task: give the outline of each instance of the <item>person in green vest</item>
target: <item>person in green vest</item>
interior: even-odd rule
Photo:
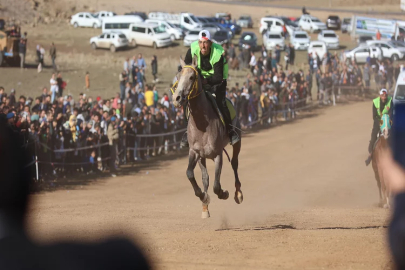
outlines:
[[[216,94],[216,102],[223,116],[226,128],[230,138],[231,145],[237,143],[240,139],[230,122],[232,122],[230,114],[226,104],[226,92],[228,73],[228,64],[226,59],[224,56],[224,50],[221,45],[212,42],[209,31],[205,30],[200,31],[198,40],[192,43],[189,50],[187,52],[184,60],[186,65],[191,65],[194,56],[197,56],[197,68],[203,79],[202,83],[204,90],[211,92]],[[181,147],[188,147],[187,132],[182,136]]]
[[[367,167],[369,165],[372,159],[372,153],[374,145],[377,139],[377,136],[380,130],[380,124],[381,116],[384,114],[388,114],[392,117],[392,97],[388,97],[387,90],[385,89],[381,89],[380,94],[380,96],[374,99],[373,100],[373,127],[371,135],[371,139],[368,147],[369,155],[366,161],[365,162]]]

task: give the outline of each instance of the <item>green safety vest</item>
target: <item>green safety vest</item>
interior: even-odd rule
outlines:
[[[387,101],[385,106],[381,114],[380,107],[380,97],[376,97],[378,98],[373,99],[374,106],[376,107],[379,118],[381,118],[382,114],[388,114],[389,110],[389,107],[388,109],[390,102],[391,104],[392,97],[387,97]]]
[[[220,59],[224,52],[224,50],[221,45],[214,43],[212,43],[211,48],[210,63],[212,67],[212,69],[208,71],[203,70],[201,69],[200,52],[200,48],[197,40],[191,44],[191,55],[193,58],[195,54],[196,55],[198,60],[198,66],[197,66],[200,71],[201,75],[205,78],[213,76],[214,72],[214,64],[216,64]],[[228,77],[228,65],[227,61],[224,56],[223,78],[223,79],[227,79]]]

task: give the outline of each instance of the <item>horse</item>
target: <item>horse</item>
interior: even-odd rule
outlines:
[[[176,89],[172,89],[173,93],[172,99],[173,105],[179,108],[186,102],[188,102],[189,119],[187,128],[189,147],[189,160],[186,174],[194,190],[195,195],[201,200],[203,208],[202,213],[202,218],[209,218],[210,214],[208,208],[210,201],[210,196],[208,195],[209,177],[206,165],[206,159],[212,159],[215,163],[215,181],[212,189],[219,199],[226,200],[229,196],[229,191],[221,189],[220,179],[223,162],[223,153],[224,149],[229,142],[229,137],[225,127],[218,114],[209,100],[202,86],[202,79],[197,69],[197,58],[194,57],[191,65],[186,65],[184,61],[180,58],[180,62],[182,69],[177,75],[178,80]],[[239,205],[243,200],[243,194],[241,190],[241,184],[238,174],[238,158],[241,148],[241,140],[233,146],[233,150],[231,163],[235,179],[235,202]],[[197,183],[194,174],[194,172],[197,162],[202,172],[203,192]],[[239,122],[236,117],[233,122],[237,130],[238,136],[241,137],[240,126]]]
[[[388,142],[389,134],[391,127],[391,123],[389,114],[383,114],[380,121],[380,134],[378,139],[374,147],[372,157],[372,166],[374,171],[375,177],[379,191],[380,201],[379,206],[382,206],[384,208],[390,208],[390,191],[386,181],[385,181],[382,168],[379,166],[382,153],[385,150],[389,147]]]

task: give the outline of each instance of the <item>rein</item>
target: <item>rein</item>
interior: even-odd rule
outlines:
[[[188,100],[195,98],[203,92],[203,89],[199,90],[198,87],[199,73],[193,66],[187,65],[182,68],[191,68],[194,72],[196,76],[196,78],[193,83],[192,87],[187,97]],[[176,89],[178,85],[178,81],[176,81],[173,85],[170,90],[174,95],[175,89]]]

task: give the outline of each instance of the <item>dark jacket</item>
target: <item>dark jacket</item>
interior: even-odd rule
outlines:
[[[158,68],[157,59],[153,59],[151,63],[152,70],[152,74],[157,74],[158,72]]]
[[[19,44],[19,53],[24,54],[26,54],[26,44],[21,42]]]

